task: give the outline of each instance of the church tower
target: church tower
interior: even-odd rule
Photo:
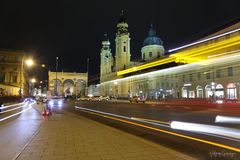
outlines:
[[[102,42],[102,46],[100,55],[101,59],[100,70],[100,82],[103,82],[107,80],[107,78],[108,74],[112,72],[113,68],[113,59],[111,51],[110,46],[109,38],[108,38],[107,34],[104,34],[104,38]]]
[[[128,31],[128,25],[124,16],[123,11],[122,12],[120,16],[119,23],[118,21],[117,27],[118,31],[117,31],[115,40],[116,46],[115,58],[116,62],[116,71],[118,71],[126,69],[130,64],[130,56],[131,58],[130,51],[130,35]]]

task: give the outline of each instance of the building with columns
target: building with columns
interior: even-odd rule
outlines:
[[[126,98],[130,96],[137,95],[143,96],[149,99],[176,98],[223,98],[232,100],[236,100],[240,98],[240,66],[239,62],[240,56],[240,22],[236,21],[226,25],[203,37],[193,42],[177,48],[165,51],[161,40],[157,38],[157,37],[151,25],[148,37],[144,40],[143,47],[141,51],[143,62],[129,62],[128,57],[131,55],[124,48],[124,43],[131,38],[125,38],[131,34],[126,34],[127,28],[126,21],[122,21],[120,26],[124,24],[123,31],[124,39],[121,44],[116,43],[116,47],[117,49],[119,44],[123,50],[116,50],[116,52],[126,53],[127,56],[116,56],[114,60],[110,62],[113,63],[109,72],[104,72],[103,62],[101,58],[101,70],[100,85],[101,95],[118,96],[116,97]],[[118,69],[115,65],[114,61],[118,61]],[[118,31],[116,40],[119,36]],[[101,55],[104,55],[102,50]]]
[[[84,73],[68,72],[53,72],[49,71],[48,74],[48,89],[51,91],[52,95],[63,96],[72,96],[83,97],[87,95],[88,76],[88,73]]]

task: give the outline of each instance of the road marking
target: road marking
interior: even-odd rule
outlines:
[[[97,113],[92,110],[91,112],[90,109],[82,108],[84,107],[79,107],[75,106],[76,109],[79,109],[84,112],[100,116],[106,118],[121,122],[125,123],[130,124],[141,127],[156,131],[172,135],[183,138],[188,139],[195,141],[200,142],[211,145],[226,149],[233,151],[238,152],[240,153],[240,148],[236,148],[236,147],[229,146],[219,143],[206,140],[198,138],[192,137],[193,136],[188,136],[181,134],[165,130],[156,128],[149,126],[148,126],[134,122],[133,122],[126,120],[101,114],[102,113]]]

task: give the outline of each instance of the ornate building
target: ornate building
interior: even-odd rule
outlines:
[[[13,96],[20,95],[20,90],[22,87],[22,91],[23,95],[28,95],[28,75],[26,71],[26,69],[24,65],[24,58],[26,57],[26,53],[22,51],[10,50],[2,50],[4,49],[0,50],[0,96],[8,96],[12,95]]]
[[[162,40],[156,35],[156,30],[154,29],[152,24],[151,24],[148,35],[148,37],[144,40],[142,50],[141,48],[142,55],[142,59],[146,61],[149,61],[160,57],[164,57],[165,50],[164,49]]]
[[[146,61],[140,63],[128,62],[130,53],[126,51],[126,55],[121,61],[121,56],[116,56],[115,61],[118,61],[118,69],[114,71],[115,65],[114,61],[111,62],[111,72],[103,72],[105,65],[101,65],[101,83],[100,82],[101,95],[115,96],[125,98],[132,95],[141,95],[146,97],[149,99],[170,98],[208,98],[213,97],[218,98],[235,99],[235,100],[240,98],[240,66],[239,62],[240,54],[240,22],[238,21],[222,27],[216,31],[198,40],[186,45],[173,49],[167,51],[168,54],[164,55],[164,49],[161,39],[156,36],[156,32],[151,25],[148,37],[143,41],[142,55],[142,59]],[[127,30],[126,20],[123,24],[120,20],[122,26],[124,23],[124,37],[123,44],[116,43],[116,49],[120,44],[122,55],[124,52],[124,43],[126,39],[129,39],[129,34]],[[101,64],[103,63],[101,58]]]
[[[124,16],[123,11],[117,24],[117,31],[115,41],[115,58],[111,51],[109,38],[108,38],[107,34],[104,34],[100,56],[100,84],[117,78],[117,72],[129,68],[133,66],[142,64],[144,62],[139,62],[131,61],[130,46],[130,34],[128,31],[128,25]],[[148,37],[144,40],[142,50],[142,61],[150,61],[155,59],[164,57],[164,49],[162,40],[156,35],[156,31],[151,24],[149,31]],[[129,92],[129,88],[125,86],[121,86],[115,85],[114,87],[107,85],[102,85],[100,88],[100,95],[122,96],[126,95],[115,94],[116,92],[121,93]]]

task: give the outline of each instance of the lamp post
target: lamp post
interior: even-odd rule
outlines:
[[[86,91],[85,92],[87,96],[88,94],[88,87],[89,73],[89,60],[91,59],[87,58],[87,78],[86,87]]]
[[[34,95],[34,84],[36,83],[36,79],[35,78],[31,78],[33,79],[30,79],[31,84],[30,87],[31,88],[30,92],[33,97]]]
[[[58,95],[57,90],[57,78],[58,64],[58,59],[60,58],[56,57],[56,74],[55,87],[55,96],[57,96]]]
[[[24,61],[26,62],[26,64],[26,65],[31,66],[33,65],[33,60],[31,59],[27,59],[26,61],[25,60],[25,56],[23,56],[22,59],[21,63],[20,78],[20,95],[22,99],[23,97],[23,87],[24,89],[23,82],[23,78],[24,72],[23,74],[24,66]]]

